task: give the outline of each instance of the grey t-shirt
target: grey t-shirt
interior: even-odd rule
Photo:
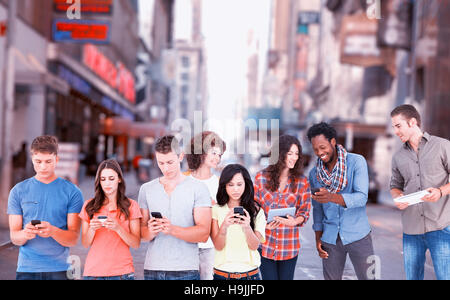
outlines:
[[[190,227],[195,226],[193,211],[195,207],[211,207],[211,202],[209,192],[207,186],[203,183],[189,177],[186,177],[182,182],[178,184],[170,196],[165,192],[164,187],[160,182],[158,178],[141,186],[138,198],[138,203],[142,209],[147,209],[151,212],[159,212],[170,220],[173,225],[184,227]],[[157,271],[174,271],[199,270],[198,243],[190,243],[166,234],[159,233],[149,244],[143,269]]]

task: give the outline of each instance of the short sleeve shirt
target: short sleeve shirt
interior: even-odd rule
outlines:
[[[260,256],[258,250],[249,250],[246,237],[240,225],[235,224],[228,227],[226,238],[225,246],[221,251],[215,250],[214,268],[227,272],[246,272],[254,269],[260,267]],[[266,220],[264,212],[261,208],[255,218],[255,227],[254,231],[260,233],[262,237],[261,243],[265,241],[265,234]],[[212,210],[212,218],[218,221],[219,228],[221,226],[230,209],[228,205],[218,206],[220,205],[215,205]]]
[[[134,272],[133,259],[129,247],[120,237],[116,232],[103,228],[101,228],[96,231],[91,247],[87,256],[84,268],[84,276],[103,277],[116,276],[128,274]],[[142,216],[138,203],[130,199],[131,204],[129,208],[129,218],[127,219],[124,214],[117,210],[109,211],[105,205],[98,212],[93,215],[94,219],[101,215],[110,218],[116,219],[122,228],[129,233],[130,231],[130,221],[141,218]],[[85,202],[79,217],[83,220],[89,223],[90,219],[85,209],[87,205],[91,200]]]
[[[190,177],[186,177],[183,181],[176,186],[170,196],[165,191],[164,187],[160,182],[159,178],[153,180],[141,186],[139,193],[138,200],[139,204],[142,209],[146,209],[150,212],[160,212],[163,216],[168,218],[173,225],[183,227],[190,227],[195,226],[195,222],[193,212],[195,208],[202,207],[206,207],[211,208],[211,201],[210,194],[206,185]],[[199,270],[199,252],[197,243],[190,243],[163,233],[159,233],[149,244],[144,265],[144,269],[148,270],[169,271]]]
[[[48,184],[44,184],[33,177],[17,184],[11,191],[9,196],[7,213],[10,215],[21,215],[23,219],[23,227],[33,220],[39,220],[49,222],[50,224],[63,230],[68,230],[67,219],[68,214],[79,213],[83,205],[83,199],[81,191],[73,184],[66,180],[59,178]],[[19,251],[17,272],[51,272],[66,271],[69,267],[67,260],[69,253],[69,248],[61,245],[52,238],[44,238],[37,236],[20,247]]]

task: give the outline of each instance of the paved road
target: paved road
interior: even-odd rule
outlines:
[[[403,267],[401,223],[400,220],[400,212],[396,209],[389,207],[377,205],[369,205],[367,211],[372,227],[373,241],[375,250],[375,254],[379,256],[381,264],[381,279],[390,280],[400,280],[405,278]],[[301,232],[302,248],[297,265],[294,279],[315,280],[323,280],[321,260],[316,253],[315,245],[314,234],[311,228],[312,224],[311,219]],[[14,279],[18,252],[18,247],[10,247],[0,251],[0,279]],[[143,267],[147,245],[146,243],[142,243],[140,248],[136,250],[132,250],[136,272],[136,279],[143,279]],[[71,254],[80,257],[81,264],[83,264],[88,250],[83,248],[80,243],[75,247],[71,248]],[[435,279],[430,257],[428,254],[425,271],[425,279]],[[353,268],[348,259],[344,273],[344,279],[355,279]]]
[[[401,216],[400,211],[392,207],[371,204],[367,206],[367,212],[372,229],[372,236],[375,254],[379,257],[381,266],[380,271],[381,279],[386,280],[401,280],[405,279],[405,275],[403,267],[402,234]],[[315,237],[312,228],[311,219],[301,233],[302,248],[296,268],[295,279],[323,279],[321,259],[318,257],[315,245]],[[427,259],[425,269],[425,279],[429,280],[436,279],[433,269],[430,255],[427,251]],[[344,272],[343,279],[355,280],[357,279],[354,273],[353,267],[348,257]]]

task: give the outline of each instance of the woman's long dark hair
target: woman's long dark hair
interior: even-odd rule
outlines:
[[[130,218],[129,217],[129,208],[131,204],[130,200],[125,196],[126,185],[124,180],[122,171],[117,161],[112,159],[102,161],[99,166],[96,174],[95,183],[95,195],[93,199],[86,206],[86,211],[90,219],[92,219],[95,213],[98,212],[105,203],[106,197],[100,183],[101,176],[101,172],[105,169],[110,169],[114,171],[118,174],[120,181],[118,185],[117,196],[117,207],[120,213],[125,215],[126,219]]]
[[[237,164],[230,164],[225,167],[222,172],[219,181],[219,185],[216,197],[217,202],[221,207],[227,204],[229,200],[229,197],[226,190],[226,185],[232,180],[235,175],[239,173],[243,176],[245,184],[245,188],[244,192],[241,197],[240,205],[246,210],[248,211],[250,218],[250,224],[252,229],[255,230],[255,220],[259,210],[259,205],[254,200],[254,189],[252,180],[249,173],[246,168],[241,165]]]
[[[282,171],[286,166],[286,160],[287,154],[292,146],[293,144],[297,145],[299,152],[299,157],[294,167],[289,170],[289,179],[293,180],[300,178],[303,174],[303,162],[302,147],[299,141],[296,137],[288,135],[281,135],[277,144],[272,145],[271,157],[276,152],[278,152],[278,160],[264,169],[263,172],[267,172],[269,175],[269,179],[266,184],[265,188],[273,192],[277,191],[279,187],[280,183],[280,176]],[[291,187],[291,191],[295,193],[297,188],[293,185]],[[277,145],[278,147],[278,151],[274,150]]]

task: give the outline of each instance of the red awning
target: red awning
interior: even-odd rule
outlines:
[[[101,126],[100,133],[107,135],[116,135],[114,136],[124,135],[135,138],[146,137],[158,137],[162,136],[166,134],[167,130],[165,125],[160,123],[142,122],[134,122],[130,120],[124,118],[116,117],[108,118],[101,122]]]

